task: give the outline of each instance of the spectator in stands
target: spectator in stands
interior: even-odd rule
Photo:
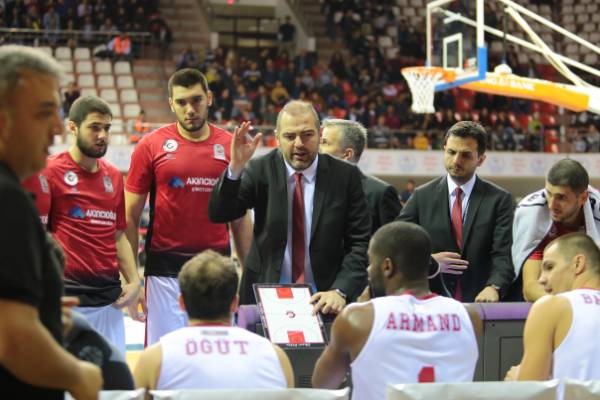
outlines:
[[[600,329],[600,313],[598,309],[600,305],[600,250],[592,238],[584,233],[572,233],[560,237],[549,243],[543,253],[542,267],[539,282],[550,296],[544,296],[533,305],[526,320],[523,337],[524,345],[524,353],[520,365],[512,368],[507,374],[506,380],[520,380],[525,381],[569,378],[584,381],[600,379],[600,347],[597,342],[597,336]]]
[[[288,54],[292,54],[295,49],[296,32],[296,28],[291,20],[291,16],[285,16],[285,21],[279,26],[278,31],[278,39],[280,43],[280,49],[285,50]]]
[[[138,115],[134,120],[129,120],[132,122],[131,126],[129,130],[130,134],[130,142],[134,144],[138,142],[142,137],[151,131],[151,126],[146,120],[146,112],[142,109]]]
[[[261,336],[231,325],[232,315],[237,309],[238,301],[237,290],[239,278],[232,260],[210,250],[206,250],[185,263],[178,276],[181,289],[179,305],[188,315],[189,325],[162,336],[159,342],[147,348],[142,352],[134,373],[137,387],[161,390],[194,389],[267,389],[294,387],[294,378],[291,364],[285,352]]]
[[[286,103],[289,99],[289,93],[285,87],[283,85],[281,80],[277,80],[275,86],[271,91],[271,101],[277,105],[282,105]]]
[[[587,151],[590,152],[596,153],[600,151],[600,133],[598,129],[594,123],[590,122],[587,126],[587,130],[586,133],[587,137],[588,147]]]
[[[118,33],[117,27],[114,24],[112,18],[108,17],[107,17],[99,27],[98,29],[100,32],[109,33]]]
[[[412,194],[415,188],[415,181],[412,179],[408,179],[406,183],[405,188],[400,194],[399,197],[402,208],[404,206]]]
[[[369,273],[371,301],[349,305],[335,320],[331,329],[331,340],[316,363],[312,379],[313,386],[317,388],[337,389],[350,372],[352,377],[354,400],[384,400],[388,383],[447,382],[472,382],[478,357],[477,338],[482,331],[481,321],[474,309],[455,300],[435,295],[430,291],[427,278],[431,253],[431,240],[427,232],[416,224],[404,222],[392,222],[380,228],[372,237],[369,248]],[[451,327],[439,317],[444,315],[451,320]]]
[[[518,204],[515,215],[513,227],[513,233],[512,258],[516,276],[522,273],[524,299],[528,301],[535,301],[544,295],[545,291],[539,280],[544,249],[554,239],[568,233],[577,232],[585,232],[600,244],[600,211],[596,208],[600,201],[600,193],[590,186],[588,174],[584,167],[577,161],[569,159],[563,159],[554,164],[550,169],[546,177],[545,188],[528,195]]]
[[[322,142],[320,148],[321,152],[347,161],[355,165],[359,163],[362,154],[367,144],[367,131],[360,123],[341,119],[324,119],[322,125]],[[377,178],[363,173],[361,179],[364,192],[371,217],[373,235],[378,228],[394,220],[398,215],[401,209],[396,190],[393,186]]]
[[[184,50],[176,64],[176,70],[187,68],[200,68],[200,62],[197,53],[192,49],[191,45],[187,45],[189,46]]]
[[[389,148],[391,137],[391,132],[389,128],[385,124],[385,116],[382,115],[377,118],[377,124],[371,127],[372,142],[375,148],[383,149],[385,148]]]
[[[63,104],[62,103],[63,111],[63,115],[68,116],[72,103],[80,97],[80,90],[78,86],[72,81],[68,83],[67,88],[64,93]]]
[[[448,130],[444,139],[444,163],[447,174],[423,185],[416,189],[400,213],[399,219],[417,223],[430,232],[433,243],[433,257],[438,263],[443,273],[430,280],[431,287],[437,293],[445,293],[464,302],[496,302],[506,295],[514,277],[514,270],[510,259],[511,233],[513,214],[513,203],[511,195],[505,190],[477,176],[476,171],[486,159],[485,151],[488,135],[480,124],[470,121],[460,121]]]
[[[432,149],[431,148],[430,142],[424,131],[418,130],[420,131],[417,131],[413,140],[413,146],[415,150],[421,150],[423,151]]]
[[[77,14],[78,18],[84,18],[85,15],[92,15],[93,13],[92,5],[90,4],[89,0],[82,0],[77,7]]]
[[[219,101],[217,105],[218,110],[220,113],[222,120],[227,121],[232,118],[233,102],[233,98],[232,98],[230,89],[226,87],[222,90],[221,95]]]
[[[246,87],[251,91],[255,91],[263,82],[261,71],[258,68],[258,63],[253,61],[249,64],[249,68],[244,71],[242,75],[242,79]]]
[[[260,85],[256,95],[252,101],[252,110],[256,118],[261,120],[264,119],[264,115],[266,114],[268,105],[271,103],[271,100],[267,93],[267,91],[264,85]]]
[[[91,16],[87,14],[84,18],[83,26],[82,24],[81,29],[84,33],[82,35],[82,39],[84,42],[91,43],[93,39],[93,34],[92,32],[96,30]],[[72,19],[68,20],[72,23],[74,23]]]
[[[133,56],[132,51],[132,43],[130,38],[127,32],[122,31],[108,43],[107,47],[112,53],[112,57],[113,61],[123,60],[127,61],[131,61]]]
[[[172,32],[165,20],[158,15],[153,15],[150,19],[150,21],[148,25],[148,29],[152,36],[155,43],[159,49],[161,59],[165,58],[169,50],[170,45],[172,41]]]
[[[60,30],[61,27],[60,22],[60,17],[58,13],[54,9],[54,5],[50,4],[47,9],[43,16],[42,21],[43,28],[46,30]],[[47,39],[51,45],[55,44],[58,37],[55,34],[48,37],[47,35]]]

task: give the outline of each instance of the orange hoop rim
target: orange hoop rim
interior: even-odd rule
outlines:
[[[401,69],[402,74],[409,73],[415,73],[421,75],[432,75],[436,74],[441,73],[444,81],[449,82],[453,82],[456,78],[456,71],[439,67],[414,66],[413,66],[411,67],[405,67]]]

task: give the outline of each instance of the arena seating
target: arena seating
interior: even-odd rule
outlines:
[[[111,132],[116,135],[113,139],[113,143],[126,143],[126,139],[120,140],[119,134],[124,134],[129,120],[137,118],[141,109],[131,70],[130,62],[122,61],[113,62],[93,58],[88,48],[77,47],[73,51],[67,47],[57,47],[53,54],[64,68],[65,74],[61,83],[61,92],[65,89],[69,82],[76,82],[82,95],[98,95],[110,104],[114,119],[112,123]],[[51,54],[53,50],[49,47],[44,47],[45,51]]]

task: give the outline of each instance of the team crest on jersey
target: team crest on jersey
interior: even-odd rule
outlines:
[[[43,193],[49,193],[50,191],[48,182],[45,176],[41,175],[38,176],[41,189]]]
[[[178,147],[178,143],[176,140],[172,139],[168,139],[164,142],[163,146],[163,150],[167,152],[172,152],[176,151]]]
[[[226,159],[225,154],[225,149],[223,145],[219,144],[216,144],[213,146],[214,156],[215,159],[224,160]]]
[[[72,186],[74,186],[78,184],[78,177],[75,172],[71,171],[67,171],[64,175],[64,181],[67,185]]]
[[[114,191],[113,185],[111,180],[109,176],[104,176],[103,178],[104,188],[105,186],[105,191],[109,193],[113,193]]]

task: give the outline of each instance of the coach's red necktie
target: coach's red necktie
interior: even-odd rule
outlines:
[[[292,230],[292,283],[304,283],[305,241],[305,222],[304,201],[302,187],[302,173],[295,173],[295,187],[293,201]]]
[[[463,226],[462,211],[462,195],[463,193],[459,186],[455,190],[456,198],[453,205],[451,213],[451,218],[452,228],[454,235],[456,243],[460,251],[462,251],[462,230]],[[454,296],[455,300],[462,301],[462,291],[460,285],[460,277],[456,283],[456,288]]]

